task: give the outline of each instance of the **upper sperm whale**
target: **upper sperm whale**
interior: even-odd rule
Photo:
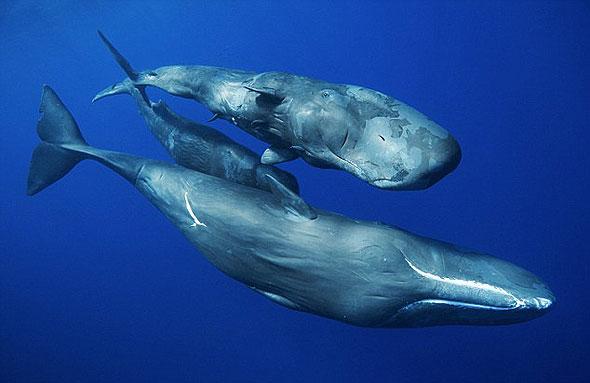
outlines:
[[[207,107],[213,114],[213,118],[225,119],[270,145],[261,158],[261,163],[274,164],[300,157],[313,166],[344,170],[376,187],[393,190],[414,190],[428,188],[455,169],[460,162],[461,152],[459,145],[452,135],[420,112],[400,101],[374,90],[358,86],[337,84],[282,72],[267,72],[261,73],[207,66],[166,66],[137,73],[100,31],[100,37],[136,86],[154,86],[176,96],[193,99]],[[116,84],[98,93],[93,100],[120,93],[124,88]]]

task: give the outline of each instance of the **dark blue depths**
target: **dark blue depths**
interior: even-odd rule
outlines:
[[[340,381],[478,381],[580,382],[590,379],[588,313],[589,252],[588,177],[590,132],[590,5],[580,2],[362,2],[355,3],[301,2],[96,2],[92,4],[17,1],[0,3],[0,103],[3,134],[0,140],[1,193],[0,210],[0,382],[129,381]],[[97,27],[106,32],[138,69],[173,64],[215,65],[259,71],[281,70],[337,82],[360,84],[397,97],[425,113],[454,134],[462,145],[463,159],[458,170],[427,191],[394,193],[378,190],[345,173],[312,168],[300,160],[282,166],[298,176],[304,198],[313,205],[355,217],[398,225],[412,231],[485,251],[518,264],[544,278],[559,300],[550,314],[527,323],[502,327],[446,327],[406,330],[362,329],[285,309],[252,292],[214,269],[152,206],[122,180],[93,163],[83,163],[64,180],[32,199],[24,194],[30,153],[37,141],[34,130],[42,83],[51,84],[75,115],[89,142],[99,146],[162,159],[168,158],[144,126],[131,98],[122,96],[91,105],[90,101],[96,92],[123,76],[96,36]],[[151,90],[152,98],[163,97],[174,110],[199,122],[210,117],[202,106]],[[264,145],[221,120],[211,124],[260,153]]]

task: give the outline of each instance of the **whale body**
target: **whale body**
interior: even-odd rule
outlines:
[[[135,85],[157,87],[173,95],[192,99],[206,106],[218,118],[227,120],[270,145],[262,156],[262,163],[274,164],[300,157],[313,166],[344,170],[376,187],[392,190],[412,190],[428,188],[455,169],[461,160],[461,151],[458,143],[450,133],[418,111],[404,103],[377,91],[360,86],[337,84],[282,72],[266,72],[262,73],[207,66],[167,66],[137,73],[127,61],[99,31],[101,38]],[[122,92],[119,83],[98,92],[93,101]]]
[[[128,79],[119,84],[118,91],[128,93],[134,98],[139,112],[149,129],[177,163],[187,168],[249,186],[271,191],[266,175],[270,175],[296,193],[300,192],[298,182],[293,175],[272,165],[262,164],[258,155],[251,150],[239,144],[220,132],[208,126],[194,122],[175,113],[162,101],[153,103],[143,89],[138,88]]]
[[[209,261],[224,273],[280,305],[358,326],[375,327],[413,327],[454,324],[485,325],[516,323],[532,319],[548,311],[554,300],[553,294],[535,275],[506,261],[378,223],[359,221],[312,207],[271,176],[267,176],[272,192],[250,187],[168,163],[95,148],[87,145],[69,111],[49,87],[44,87],[37,130],[42,141],[33,153],[28,182],[28,194],[34,194],[61,178],[81,160],[90,159],[100,162],[125,178],[160,210]]]

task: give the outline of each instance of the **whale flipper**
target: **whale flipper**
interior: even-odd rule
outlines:
[[[281,94],[277,89],[266,87],[261,88],[245,85],[244,87],[249,90],[258,93],[263,99],[267,104],[274,105],[279,105],[283,102],[286,97],[286,95]]]
[[[298,157],[298,154],[293,150],[289,148],[280,148],[275,146],[271,146],[264,151],[262,155],[260,160],[262,164],[271,165],[290,161]]]
[[[265,175],[269,182],[273,194],[279,198],[285,210],[289,213],[298,218],[305,218],[311,220],[317,218],[317,214],[314,209],[307,204],[303,199],[270,175]]]

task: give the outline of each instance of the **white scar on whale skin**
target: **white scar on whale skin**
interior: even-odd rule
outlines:
[[[185,192],[184,195],[185,205],[188,212],[192,219],[193,219],[194,223],[190,225],[190,227],[194,227],[199,226],[207,227],[207,225],[201,222],[196,216],[189,202],[188,197],[188,192]]]
[[[480,289],[501,294],[510,297],[513,301],[513,308],[519,308],[525,306],[525,302],[502,288],[484,283],[476,281],[456,279],[454,278],[442,277],[438,275],[421,270],[404,256],[405,260],[408,265],[421,276],[429,279],[457,286]]]

